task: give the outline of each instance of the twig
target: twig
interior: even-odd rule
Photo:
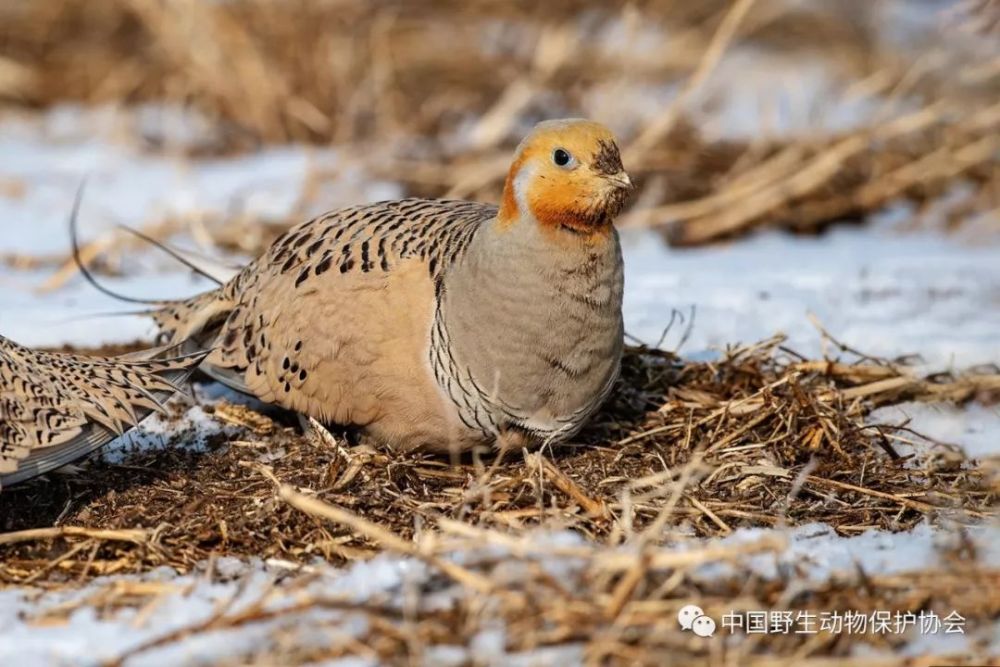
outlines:
[[[590,497],[582,490],[578,484],[569,477],[540,452],[533,455],[538,458],[545,476],[549,478],[557,488],[572,499],[584,509],[591,518],[607,517],[607,507],[603,502]]]
[[[149,534],[146,529],[97,529],[73,526],[63,526],[59,527],[38,528],[0,534],[0,546],[22,542],[67,537],[83,537],[96,540],[129,542],[136,544],[143,544],[147,542]]]
[[[370,539],[386,549],[418,558],[439,569],[457,582],[481,592],[490,592],[494,586],[488,579],[454,563],[423,552],[412,542],[406,541],[376,524],[341,508],[297,492],[292,487],[282,484],[278,490],[279,497],[292,506],[308,514],[326,519],[345,526]]]
[[[844,482],[822,478],[814,475],[808,475],[805,480],[816,484],[848,490],[870,496],[891,500],[899,504],[926,514],[935,511],[945,509],[926,503]],[[994,515],[976,511],[971,509],[961,510],[979,518],[986,518]]]

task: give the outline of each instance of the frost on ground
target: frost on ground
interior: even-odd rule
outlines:
[[[1000,361],[1000,244],[931,233],[901,233],[893,223],[908,213],[900,209],[864,227],[838,229],[820,238],[796,238],[775,232],[732,245],[686,250],[669,249],[650,233],[624,233],[627,331],[642,341],[674,349],[684,339],[681,353],[699,357],[729,343],[754,341],[784,331],[790,348],[812,357],[827,352],[808,314],[845,343],[880,356],[918,355],[922,371],[958,369]],[[44,120],[0,125],[0,180],[25,183],[24,192],[0,195],[0,256],[67,256],[66,217],[82,177],[90,177],[80,221],[84,237],[93,240],[119,222],[135,225],[159,217],[223,215],[234,208],[276,220],[291,213],[311,164],[342,170],[341,187],[322,198],[330,206],[397,196],[398,188],[342,166],[335,152],[290,148],[270,149],[245,158],[180,163],[65,126],[56,114]],[[54,592],[30,586],[0,590],[0,662],[7,664],[98,664],[223,614],[229,618],[261,602],[260,612],[291,606],[310,595],[324,599],[386,605],[404,614],[415,590],[420,604],[445,609],[462,595],[457,584],[442,581],[426,563],[415,558],[385,554],[340,570],[319,561],[291,575],[287,564],[221,559],[211,566],[212,575],[159,570],[136,577],[96,577],[86,585]],[[697,573],[708,581],[745,574],[743,566],[764,578],[787,577],[805,588],[856,574],[896,575],[937,566],[941,547],[957,539],[951,530],[924,525],[899,535],[874,531],[843,538],[821,524],[788,530],[741,530],[718,543],[722,546],[787,532],[788,547],[776,556],[758,555],[736,566],[705,567]],[[54,292],[35,291],[52,269],[23,270],[0,266],[0,333],[27,345],[99,345],[147,337],[150,324],[137,317],[98,318],[94,313],[129,310],[76,279]],[[226,658],[246,657],[286,640],[298,647],[354,643],[371,629],[366,612],[321,607],[196,633],[137,652],[128,665],[206,664]],[[1000,457],[1000,416],[996,407],[905,404],[878,411],[872,422],[903,422],[974,457]],[[573,664],[583,661],[583,646],[572,639],[526,655],[505,652],[505,627],[484,596],[480,629],[466,643],[428,648],[425,658],[436,664],[462,664],[473,656],[487,664]],[[146,298],[184,296],[208,287],[151,250],[130,257],[127,277],[103,279],[113,289]],[[995,626],[980,626],[961,636],[913,636],[906,652],[964,651],[976,640],[993,652],[1000,651],[1000,636]],[[1000,566],[1000,532],[993,526],[964,529],[983,565]],[[120,443],[110,456],[120,457],[130,446],[161,447],[164,424],[152,419],[129,443]],[[579,563],[568,558],[541,558],[542,565],[572,590],[580,575]],[[221,427],[195,406],[180,423],[195,441]],[[580,544],[580,537],[556,534],[536,538]],[[687,318],[660,336],[675,309]],[[526,573],[513,569],[509,574],[515,582]],[[196,234],[180,240],[197,246]]]
[[[865,353],[885,357],[917,354],[916,364],[927,371],[957,370],[1000,361],[1000,243],[981,244],[932,233],[901,234],[882,221],[855,228],[839,228],[820,238],[795,238],[780,234],[764,234],[732,245],[679,250],[665,247],[646,235],[625,238],[627,277],[625,312],[628,332],[646,342],[657,343],[673,308],[687,316],[693,308],[695,323],[682,351],[694,352],[741,341],[760,340],[779,331],[789,336],[789,347],[808,357],[824,353],[816,327],[810,322],[809,313],[841,341]],[[679,343],[686,326],[677,324],[662,343],[670,349]]]
[[[0,590],[0,659],[6,664],[100,664],[127,656],[127,665],[208,665],[223,659],[265,654],[284,642],[299,651],[360,644],[373,628],[369,608],[390,609],[415,620],[423,614],[444,613],[460,605],[469,593],[456,583],[443,580],[425,563],[413,558],[383,554],[340,570],[319,562],[291,575],[286,564],[221,558],[211,565],[211,571],[179,576],[164,568],[138,576],[98,578],[79,588],[54,592],[26,589]],[[853,582],[860,567],[869,578],[938,566],[937,550],[945,537],[924,524],[910,532],[893,535],[868,534],[844,539],[820,525],[807,525],[788,532],[789,546],[785,553],[756,555],[741,563],[698,567],[691,577],[711,581],[747,576],[747,570],[766,579],[782,578],[801,588],[838,578]],[[490,664],[564,665],[581,663],[585,654],[581,643],[570,641],[526,653],[507,650],[500,592],[480,594],[474,630],[466,643],[443,642],[423,649],[424,664]],[[559,554],[561,548],[587,553],[581,538],[571,533],[528,536],[537,546],[533,555],[514,558],[508,548],[484,545],[461,552],[460,563],[495,562],[494,581],[501,579],[505,590],[518,590],[535,565],[542,568],[566,590],[585,590],[588,560]],[[925,651],[967,652],[974,643],[1000,649],[996,626],[989,623],[933,638],[912,628],[913,646]],[[970,529],[965,539],[996,560],[1000,533],[995,526]],[[720,541],[720,546],[747,544],[760,537],[760,531],[744,530]],[[743,609],[738,599],[707,611],[722,622],[723,615]],[[745,637],[725,636],[724,640],[734,651]],[[360,651],[360,664],[377,664]],[[664,626],[676,621],[665,617]]]
[[[894,424],[903,424],[940,444],[957,446],[968,458],[981,459],[1000,456],[1000,411],[997,407],[972,404],[960,407],[922,403],[905,403],[878,409],[869,416],[871,423]],[[909,449],[918,454],[926,448],[926,444],[915,440]]]

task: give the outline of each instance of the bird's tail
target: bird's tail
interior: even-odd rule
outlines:
[[[227,288],[198,295],[183,301],[172,302],[150,313],[158,329],[158,342],[169,345],[181,340],[187,341],[190,350],[203,350],[209,358],[200,367],[200,371],[212,379],[223,384],[236,391],[253,396],[254,392],[247,386],[242,367],[233,354],[235,340],[231,332],[238,331],[238,327],[229,327],[229,336],[219,337],[233,311],[233,300],[227,296]]]
[[[181,300],[165,302],[156,308],[146,312],[152,318],[157,329],[157,343],[165,345],[173,345],[180,341],[194,338],[203,339],[211,329],[227,317],[233,306],[222,290],[212,290]]]
[[[23,347],[0,336],[0,488],[44,473],[81,459],[133,427],[152,412],[164,412],[164,401],[176,392],[207,354],[189,341],[123,356],[104,357],[42,352]]]
[[[81,250],[79,240],[78,219],[85,183],[81,183],[75,197],[68,224],[74,262],[84,279],[99,291],[121,301],[149,305],[149,309],[135,313],[150,316],[158,328],[158,343],[171,345],[196,335],[225,310],[226,280],[199,266],[186,253],[154,239],[137,230],[122,226],[125,230],[166,253],[188,268],[216,283],[219,288],[185,299],[146,299],[122,294],[107,287],[97,280],[81,257]],[[224,272],[238,271],[237,267],[221,267]]]

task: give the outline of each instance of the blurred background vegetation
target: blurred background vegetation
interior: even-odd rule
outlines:
[[[836,2],[777,0],[633,1],[412,0],[407,2],[332,0],[209,2],[202,0],[8,1],[0,4],[0,105],[26,111],[63,103],[180,109],[186,124],[200,129],[180,141],[158,121],[144,123],[135,133],[147,148],[194,154],[228,154],[286,142],[343,146],[375,176],[399,181],[410,194],[496,199],[511,148],[534,121],[561,116],[588,116],[607,123],[622,137],[626,165],[641,188],[623,224],[663,227],[674,244],[702,244],[766,225],[813,232],[836,220],[858,219],[900,197],[926,207],[961,182],[961,191],[935,219],[948,225],[986,220],[994,229],[1000,195],[1000,4],[993,0],[844,0]]]

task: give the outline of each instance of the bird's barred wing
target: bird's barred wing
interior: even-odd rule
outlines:
[[[184,381],[203,359],[205,352],[190,352],[187,342],[141,354],[110,358],[34,351],[0,337],[0,487],[39,475],[84,457],[134,426],[151,412],[163,410],[163,401],[178,391],[178,384]]]
[[[435,282],[451,261],[463,251],[480,225],[495,216],[495,208],[482,204],[426,200],[403,200],[344,209],[292,229],[259,260],[233,300],[239,304],[223,327],[206,366],[242,370],[245,385],[259,399],[330,421],[365,423],[378,408],[359,398],[358,386],[377,383],[378,368],[393,356],[397,367],[412,367],[423,339],[412,332],[429,329],[435,296]]]
[[[394,349],[385,342],[416,313],[433,310],[434,284],[451,261],[462,253],[479,226],[496,215],[496,207],[470,202],[410,199],[357,206],[327,213],[290,229],[262,255],[222,288],[160,310],[155,319],[170,340],[189,336],[206,340],[213,350],[202,368],[209,375],[227,385],[283,407],[333,420],[351,388],[350,372],[370,364],[373,350]]]

